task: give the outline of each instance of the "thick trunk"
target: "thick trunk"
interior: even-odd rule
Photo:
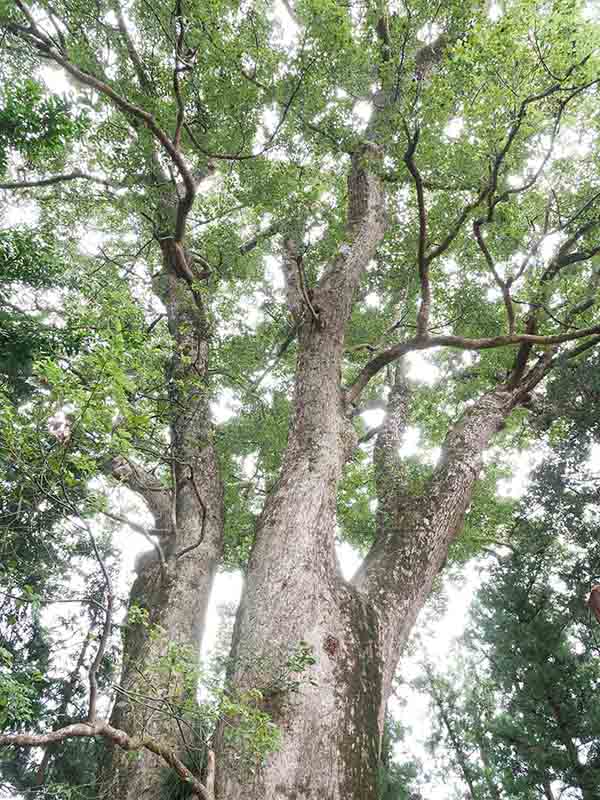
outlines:
[[[378,746],[377,717],[369,698],[378,692],[380,681],[377,651],[377,619],[370,608],[339,574],[334,545],[336,487],[344,459],[351,448],[352,439],[342,414],[338,372],[341,346],[336,337],[324,335],[314,323],[303,331],[296,394],[296,413],[280,481],[267,502],[258,527],[255,547],[249,564],[246,586],[237,620],[233,655],[235,664],[230,689],[234,697],[251,688],[262,691],[262,706],[279,728],[280,748],[253,775],[236,741],[227,738],[228,726],[224,725],[219,734],[217,758],[218,797],[233,800],[240,798],[311,798],[374,797]],[[290,674],[285,664],[306,645],[315,661],[298,674]]]
[[[498,390],[485,396],[463,416],[448,435],[441,460],[424,495],[415,500],[386,486],[386,506],[378,541],[351,587],[339,576],[334,549],[336,485],[347,450],[340,400],[332,390],[326,366],[336,360],[323,338],[319,345],[322,369],[316,370],[310,341],[302,341],[295,417],[281,480],[268,501],[261,519],[236,626],[231,693],[255,688],[262,692],[261,706],[279,727],[281,747],[253,771],[242,766],[243,755],[226,732],[235,729],[235,719],[222,726],[217,743],[218,799],[223,800],[275,800],[309,798],[324,800],[371,800],[376,797],[378,758],[383,716],[400,650],[460,527],[480,470],[480,457],[516,403],[516,394]],[[286,681],[286,661],[306,641],[316,662],[299,675],[299,691],[293,692]],[[397,390],[397,408],[406,406],[404,393]],[[403,506],[392,513],[392,498],[402,498]],[[319,416],[307,413],[309,399],[311,408],[320,408]]]
[[[122,674],[110,723],[135,737],[146,733],[171,748],[194,770],[202,766],[202,754],[195,739],[189,709],[193,707],[196,689],[192,676],[198,658],[210,593],[221,554],[222,524],[220,487],[218,483],[210,487],[204,479],[202,489],[208,514],[203,530],[201,517],[195,525],[179,526],[176,538],[176,554],[191,548],[177,558],[166,558],[162,567],[155,552],[146,552],[138,560],[138,573],[130,595],[130,609],[135,606],[148,611],[147,622],[135,622],[128,625],[124,641]],[[133,761],[116,748],[110,751],[108,762],[103,770],[103,784],[118,800],[161,797],[166,769],[163,761],[148,751],[141,751]]]
[[[302,264],[292,240],[288,240],[287,279],[289,308],[300,327],[294,415],[280,479],[267,501],[259,522],[234,636],[233,663],[229,689],[235,699],[251,688],[262,691],[261,708],[269,713],[279,729],[280,746],[263,765],[247,764],[235,734],[236,720],[225,721],[217,735],[217,797],[238,800],[286,798],[332,800],[375,797],[378,753],[377,704],[370,700],[380,692],[378,620],[371,607],[340,576],[335,550],[337,484],[345,461],[356,446],[356,437],[346,417],[341,389],[341,369],[345,331],[357,283],[382,238],[385,229],[383,192],[380,182],[367,171],[369,161],[380,157],[376,147],[366,146],[355,154],[349,181],[348,239],[310,297],[303,286]],[[299,673],[289,673],[289,659],[308,647],[314,660]]]

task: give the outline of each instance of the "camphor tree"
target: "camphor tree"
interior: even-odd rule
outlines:
[[[37,386],[33,406],[6,406],[6,427],[15,443],[28,432],[33,408],[64,414],[62,427],[37,434],[53,441],[40,468],[62,477],[44,496],[71,521],[115,514],[98,475],[126,486],[143,501],[154,522],[144,531],[156,545],[138,561],[119,694],[109,725],[96,710],[94,677],[106,634],[93,662],[88,718],[46,735],[6,732],[2,745],[31,746],[78,737],[102,737],[114,746],[99,775],[104,790],[121,797],[159,796],[165,761],[203,798],[375,798],[381,733],[396,663],[412,626],[463,525],[488,446],[503,429],[506,445],[527,422],[525,409],[557,362],[576,359],[600,341],[594,258],[600,254],[597,169],[598,27],[586,3],[519,0],[489,7],[485,2],[261,2],[1,0],[2,60],[6,203],[28,198],[63,253],[72,284],[59,294],[60,317],[80,333],[77,348],[34,361],[28,383]],[[236,621],[223,712],[212,742],[211,766],[205,777],[184,767],[185,720],[158,707],[191,700],[190,681],[164,667],[174,644],[197,653],[214,572],[221,561],[244,569],[244,590]],[[243,756],[243,698],[277,730],[276,747],[253,769]],[[31,116],[21,108],[20,96],[50,75],[68,80],[69,102],[58,117],[39,109],[51,90],[43,90]],[[436,463],[400,459],[399,448],[409,423],[418,424],[428,445],[442,448]],[[367,555],[352,581],[342,579],[334,545],[339,534],[359,545]],[[429,389],[407,378],[406,357],[419,350],[437,367],[441,378]],[[237,412],[225,423],[213,418],[214,403],[233,394]],[[366,431],[363,411],[385,407],[383,423]],[[85,234],[92,228],[104,234],[94,253]],[[105,607],[110,612],[112,592],[107,575]]]

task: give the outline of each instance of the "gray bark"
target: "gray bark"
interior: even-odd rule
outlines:
[[[236,628],[231,691],[276,686],[265,694],[264,709],[272,715],[281,732],[281,747],[252,775],[242,770],[222,731],[217,746],[217,797],[228,800],[301,798],[374,800],[383,717],[400,651],[445,559],[450,543],[459,531],[479,472],[481,455],[518,400],[518,393],[500,390],[484,395],[458,422],[447,436],[442,459],[422,497],[409,499],[400,490],[401,468],[391,472],[395,485],[386,484],[378,541],[351,585],[339,577],[334,550],[336,486],[348,449],[340,400],[329,372],[336,364],[335,345],[313,327],[309,333],[303,329],[296,393],[296,413],[280,482],[266,504],[260,523]],[[297,695],[275,685],[283,663],[301,640],[309,643],[317,663],[305,672]],[[385,464],[385,443],[393,444],[403,425],[397,421],[385,425],[376,460]],[[392,395],[392,410],[405,409],[405,392],[398,387]]]
[[[377,149],[370,145],[355,155],[349,185],[348,243],[341,246],[336,259],[315,288],[308,308],[308,297],[290,297],[290,312],[301,317],[294,414],[279,482],[267,500],[258,525],[234,637],[234,664],[229,689],[234,696],[253,687],[263,691],[263,708],[271,714],[281,733],[281,747],[252,774],[240,764],[240,755],[226,737],[229,723],[222,725],[217,737],[217,797],[233,800],[240,798],[312,798],[373,797],[375,790],[378,749],[377,708],[368,698],[380,691],[377,620],[370,606],[340,575],[335,555],[335,514],[337,485],[344,463],[356,445],[356,437],[345,412],[341,384],[344,333],[357,284],[385,230],[383,189],[368,168],[370,159],[379,158]],[[291,692],[281,678],[287,660],[302,642],[308,643],[316,662],[299,676],[299,692]],[[294,280],[288,280],[288,298],[294,290]]]
[[[440,461],[422,494],[417,497],[406,498],[386,515],[380,526],[377,539],[354,580],[355,587],[377,607],[381,620],[380,631],[383,662],[383,698],[379,713],[381,726],[397,662],[417,616],[430,592],[434,579],[445,562],[450,545],[460,531],[481,467],[481,456],[520,398],[516,390],[497,389],[481,397],[449,431],[444,444]]]

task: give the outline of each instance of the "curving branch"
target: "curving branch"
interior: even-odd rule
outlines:
[[[165,763],[171,767],[182,780],[192,788],[194,792],[204,800],[214,800],[214,795],[209,792],[205,786],[183,763],[169,747],[147,736],[133,737],[121,729],[115,728],[105,721],[97,721],[84,723],[76,723],[46,734],[0,734],[0,746],[21,747],[41,747],[65,741],[74,738],[105,738],[127,752],[133,752],[141,749],[145,749],[160,757]]]
[[[400,343],[380,353],[365,365],[354,382],[347,390],[345,396],[346,401],[350,404],[354,403],[372,378],[388,365],[410,352],[429,349],[436,347],[448,347],[463,350],[481,350],[520,345],[524,343],[533,346],[548,347],[588,337],[593,337],[600,334],[600,324],[562,334],[545,336],[525,333],[505,335],[477,339],[450,335],[415,337]]]
[[[515,316],[508,282],[503,281],[497,270],[493,259],[485,241],[482,236],[481,227],[484,221],[482,220],[476,220],[473,224],[473,230],[475,237],[477,243],[493,276],[496,283],[501,291],[508,319],[508,332],[510,336],[515,333]]]
[[[154,94],[154,88],[147,75],[140,57],[126,24],[122,11],[121,3],[117,0],[113,0],[113,7],[116,16],[120,34],[126,46],[128,54],[133,65],[139,82],[140,88],[149,94]]]
[[[127,184],[112,181],[89,174],[80,170],[76,170],[69,173],[59,174],[46,178],[0,183],[0,190],[16,190],[49,186],[65,182],[82,179],[97,183],[105,186],[109,188],[124,188]]]
[[[340,246],[336,257],[320,279],[315,293],[324,299],[327,294],[337,294],[338,309],[350,304],[363,271],[374,256],[377,248],[383,239],[387,225],[386,200],[383,184],[377,173],[377,169],[381,163],[383,151],[379,145],[366,141],[352,154],[352,164],[348,179],[348,190],[347,227],[349,243],[347,241]],[[341,313],[348,314],[349,308]]]
[[[142,497],[153,516],[158,530],[162,532],[171,530],[169,521],[171,514],[171,491],[149,471],[121,456],[115,456],[105,468],[106,473]]]
[[[30,27],[26,28],[11,21],[4,21],[6,29],[18,38],[29,43],[44,57],[51,60],[60,66],[74,79],[105,97],[118,109],[127,115],[143,123],[150,131],[166,152],[181,176],[185,193],[178,203],[175,236],[176,241],[180,241],[183,236],[187,216],[192,206],[196,193],[196,182],[182,155],[166,133],[160,126],[153,115],[126,99],[105,81],[78,67],[58,50],[54,42],[37,24],[30,10],[22,0],[15,0],[16,5],[29,23]]]
[[[417,199],[419,222],[419,233],[417,259],[421,291],[421,302],[417,317],[417,335],[426,335],[428,325],[431,302],[431,291],[429,277],[429,264],[431,259],[426,256],[427,244],[427,212],[425,202],[424,188],[422,176],[415,163],[414,156],[419,140],[419,127],[411,138],[407,128],[406,132],[409,141],[409,145],[404,157],[405,163],[414,183]]]

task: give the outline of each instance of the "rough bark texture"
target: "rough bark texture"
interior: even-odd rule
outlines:
[[[334,551],[336,485],[347,450],[341,406],[328,371],[336,366],[335,346],[314,328],[302,335],[296,399],[296,413],[281,479],[266,505],[260,524],[236,627],[232,689],[273,686],[288,656],[302,640],[311,646],[317,663],[307,671],[297,696],[284,690],[264,692],[265,706],[281,730],[281,746],[254,775],[244,774],[222,731],[217,753],[218,798],[316,799],[375,799],[379,748],[385,709],[401,648],[460,527],[480,470],[480,456],[517,402],[517,394],[502,390],[485,395],[463,416],[448,434],[442,458],[423,496],[409,500],[400,492],[401,469],[391,470],[391,482],[378,481],[384,512],[379,517],[379,539],[351,586],[339,578]],[[386,465],[385,447],[395,447],[403,426],[401,420],[389,418],[382,431],[376,458],[381,466]],[[405,390],[398,384],[392,394],[391,410],[400,413],[405,407]]]
[[[381,726],[397,661],[415,620],[429,593],[434,579],[444,564],[450,544],[459,532],[481,468],[481,457],[494,435],[503,425],[508,415],[518,401],[518,393],[500,389],[484,395],[468,410],[447,435],[440,461],[423,493],[399,503],[393,513],[387,513],[378,532],[378,538],[354,580],[356,587],[376,604],[382,620],[380,627],[384,690],[379,714]]]
[[[154,515],[160,543],[156,550],[141,554],[136,565],[137,576],[130,595],[130,604],[148,611],[148,624],[131,624],[124,639],[123,670],[110,723],[134,736],[150,736],[173,750],[182,760],[199,761],[188,721],[182,717],[181,704],[194,699],[195,687],[185,686],[187,675],[168,668],[164,660],[170,648],[184,648],[193,656],[199,654],[208,602],[223,543],[223,494],[209,417],[207,380],[209,330],[201,300],[182,273],[189,259],[173,239],[163,241],[164,268],[156,288],[166,307],[174,349],[166,380],[171,400],[171,488],[148,478],[144,481],[134,465],[117,463],[114,474],[143,496]],[[113,746],[103,772],[103,787],[123,800],[161,797],[165,769],[162,759],[147,750],[141,750],[133,761]]]
[[[304,308],[300,331],[294,414],[280,479],[267,501],[259,522],[236,627],[233,655],[235,664],[229,689],[234,693],[250,688],[263,689],[264,706],[280,728],[282,746],[252,775],[239,765],[239,754],[227,738],[227,725],[220,728],[217,745],[217,796],[221,798],[343,798],[374,797],[378,754],[377,706],[369,698],[380,693],[378,619],[371,606],[341,578],[335,555],[335,510],[337,485],[343,465],[357,443],[345,413],[341,388],[341,368],[344,334],[356,285],[384,233],[383,192],[379,182],[367,169],[369,159],[379,157],[376,148],[371,146],[355,154],[349,182],[349,243],[341,246],[337,257],[312,294],[312,309]],[[301,674],[299,692],[291,692],[281,678],[287,660],[303,642],[309,644],[316,662]],[[290,299],[291,311],[308,304],[308,298]],[[295,283],[288,278],[288,295]]]

